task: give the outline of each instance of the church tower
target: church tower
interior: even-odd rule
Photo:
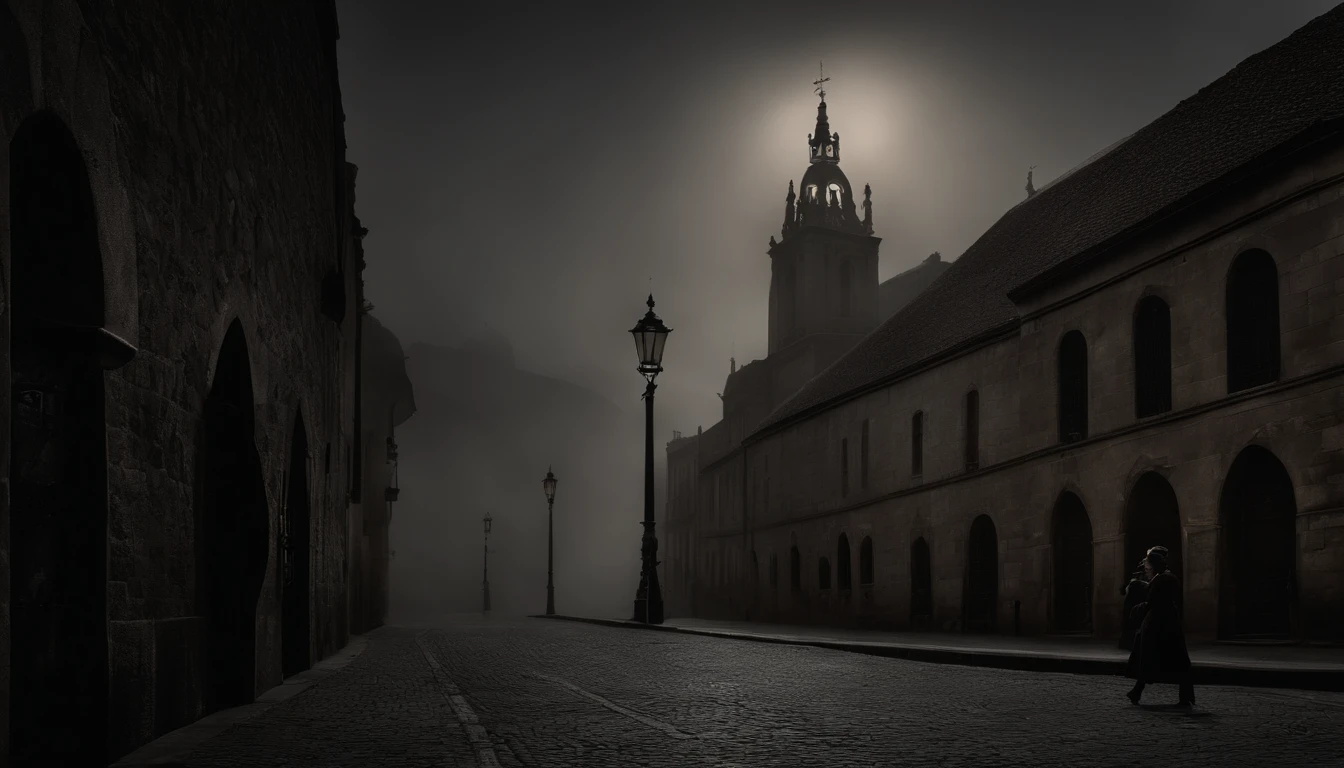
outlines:
[[[878,325],[878,238],[872,235],[871,190],[865,185],[862,217],[858,214],[852,186],[840,167],[840,135],[831,132],[822,84],[830,78],[816,80],[820,97],[815,133],[808,140],[809,163],[796,194],[792,180],[789,184],[781,241],[772,238],[768,253],[772,261],[768,351],[775,374],[772,400],[777,405],[850,348]]]

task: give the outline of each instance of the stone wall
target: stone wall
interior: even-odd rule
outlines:
[[[48,0],[0,7],[0,56],[8,82],[0,93],[0,133],[7,146],[24,118],[48,110],[70,129],[85,159],[96,208],[104,279],[105,329],[139,349],[131,363],[105,374],[108,497],[109,753],[118,755],[203,714],[203,621],[196,607],[202,413],[226,331],[237,321],[245,336],[254,399],[255,447],[260,458],[271,543],[257,609],[255,690],[262,691],[281,681],[277,529],[297,415],[306,427],[312,546],[310,649],[314,660],[341,648],[348,636],[346,609],[348,466],[353,404],[349,396],[355,311],[333,319],[322,311],[322,280],[335,271],[346,296],[354,295],[341,113],[334,57],[334,11],[322,3],[190,4],[175,7]],[[9,272],[8,204],[0,205],[0,258]],[[7,152],[0,163],[0,196],[9,189]]]
[[[997,631],[1014,632],[1014,602],[1019,603],[1021,633],[1056,632],[1053,530],[1055,505],[1065,491],[1078,496],[1092,528],[1092,632],[1118,635],[1122,578],[1132,567],[1125,554],[1125,509],[1138,478],[1151,471],[1167,479],[1179,502],[1188,629],[1199,640],[1219,634],[1220,592],[1228,570],[1220,497],[1233,460],[1250,444],[1268,449],[1290,474],[1296,506],[1297,580],[1293,617],[1294,637],[1344,639],[1344,408],[1344,183],[1344,150],[1336,147],[1305,158],[1169,222],[1098,266],[1023,304],[1021,332],[999,338],[923,372],[852,400],[747,446],[747,463],[769,460],[769,502],[751,526],[751,543],[762,564],[779,555],[781,592],[757,599],[782,601],[779,619],[850,623],[864,617],[890,626],[910,626],[910,545],[922,535],[931,547],[935,627],[962,627],[969,525],[978,515],[989,515],[997,531]],[[1282,372],[1277,383],[1228,395],[1226,383],[1225,285],[1232,258],[1254,247],[1272,254],[1278,269]],[[1136,420],[1134,402],[1133,312],[1138,299],[1152,292],[1171,306],[1172,410]],[[1088,345],[1088,439],[1059,445],[1056,355],[1064,332],[1082,330]],[[817,558],[836,560],[836,541],[846,532],[857,572],[859,544],[866,535],[874,541],[876,582],[867,598],[817,590]],[[965,394],[974,387],[980,394],[979,469],[965,468]],[[871,422],[870,485],[867,492],[853,490],[861,423]],[[911,475],[911,414],[924,412],[923,473]],[[794,541],[802,552],[803,595],[787,594],[787,552]],[[841,495],[838,446],[845,437],[850,447],[851,494]]]

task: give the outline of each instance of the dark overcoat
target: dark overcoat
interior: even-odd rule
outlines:
[[[1135,578],[1128,583],[1124,591],[1123,616],[1123,629],[1120,640],[1120,648],[1132,651],[1134,639],[1141,623],[1143,617],[1136,615],[1134,608],[1148,600],[1148,582]]]
[[[1150,581],[1147,602],[1138,605],[1134,611],[1142,616],[1142,622],[1129,658],[1127,676],[1145,683],[1180,683],[1188,680],[1191,666],[1182,626],[1182,611],[1179,580],[1169,571],[1164,571]]]

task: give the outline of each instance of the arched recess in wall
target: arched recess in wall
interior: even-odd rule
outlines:
[[[1073,493],[1066,491],[1057,498],[1052,517],[1052,556],[1054,567],[1054,622],[1056,630],[1063,633],[1077,633],[1090,632],[1092,627],[1093,584],[1093,535],[1091,523],[1082,501]]]
[[[1121,577],[1125,579],[1138,568],[1139,563],[1151,547],[1162,546],[1168,549],[1168,569],[1179,578],[1184,590],[1185,576],[1183,566],[1183,535],[1178,501],[1174,490],[1163,475],[1150,470],[1139,477],[1130,493],[1126,504],[1124,518],[1125,554]]]
[[[308,475],[308,442],[302,410],[298,408],[294,419],[288,468],[285,477],[286,487],[277,545],[280,567],[277,579],[281,595],[282,675],[288,677],[311,667],[311,568],[310,553],[311,523]]]
[[[1242,450],[1232,464],[1223,485],[1219,512],[1224,540],[1221,544],[1220,632],[1224,638],[1281,639],[1292,635],[1292,615],[1297,602],[1296,557],[1296,501],[1292,481],[1285,467],[1269,450],[1253,444]]]
[[[967,575],[964,602],[964,624],[967,631],[976,632],[993,632],[996,626],[998,582],[998,543],[996,527],[988,515],[979,515],[972,523],[968,538],[966,571]]]
[[[874,580],[873,544],[871,536],[865,536],[861,543],[860,552],[860,585],[872,585]]]
[[[260,458],[255,446],[255,405],[249,352],[241,322],[234,320],[226,334],[217,358],[212,385],[206,400],[199,474],[197,562],[199,610],[206,618],[206,706],[208,712],[248,703],[255,699],[256,609],[269,558],[270,522]]]
[[[94,198],[81,151],[65,123],[52,112],[39,112],[22,123],[9,146],[9,194],[12,321],[10,345],[12,400],[10,487],[10,746],[12,756],[103,765],[108,748],[107,575],[108,513],[102,329],[104,314],[103,268]]]

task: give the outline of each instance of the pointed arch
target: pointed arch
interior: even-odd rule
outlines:
[[[965,627],[968,631],[993,632],[997,622],[998,570],[998,539],[995,525],[989,516],[982,514],[973,520],[968,536],[966,588],[964,602]]]
[[[1052,556],[1054,568],[1054,622],[1056,630],[1062,632],[1090,632],[1092,628],[1093,587],[1094,581],[1093,554],[1093,530],[1085,507],[1079,496],[1066,490],[1057,498],[1052,517]]]
[[[217,356],[212,384],[206,402],[198,475],[198,606],[206,618],[207,676],[205,696],[208,711],[249,703],[255,698],[256,666],[256,610],[269,559],[270,541],[270,519],[260,458],[255,446],[255,404],[247,340],[241,322],[236,318],[230,325]]]
[[[1225,638],[1286,638],[1292,635],[1292,617],[1297,601],[1297,580],[1296,501],[1292,480],[1286,468],[1271,451],[1258,445],[1251,445],[1242,450],[1233,462],[1224,481],[1219,508],[1220,521],[1225,538],[1221,545],[1220,634]]]
[[[308,442],[302,407],[296,409],[292,432],[289,465],[285,479],[287,485],[277,541],[280,568],[277,580],[281,598],[282,674],[288,677],[311,667],[311,591],[310,560],[311,544],[310,495],[308,479]]]
[[[105,309],[103,264],[94,199],[83,154],[63,120],[46,110],[24,120],[9,145],[10,361],[11,403],[9,489],[9,635],[10,749],[12,756],[75,764],[103,764],[108,749],[108,636],[107,632],[108,510],[103,326]]]
[[[871,536],[865,536],[861,543],[860,552],[860,585],[873,585],[874,579],[873,544]]]
[[[1138,478],[1129,493],[1123,519],[1125,543],[1125,558],[1122,564],[1122,578],[1127,578],[1135,569],[1150,547],[1161,546],[1168,548],[1167,566],[1184,584],[1183,531],[1176,493],[1166,478],[1155,471],[1146,471]]]

